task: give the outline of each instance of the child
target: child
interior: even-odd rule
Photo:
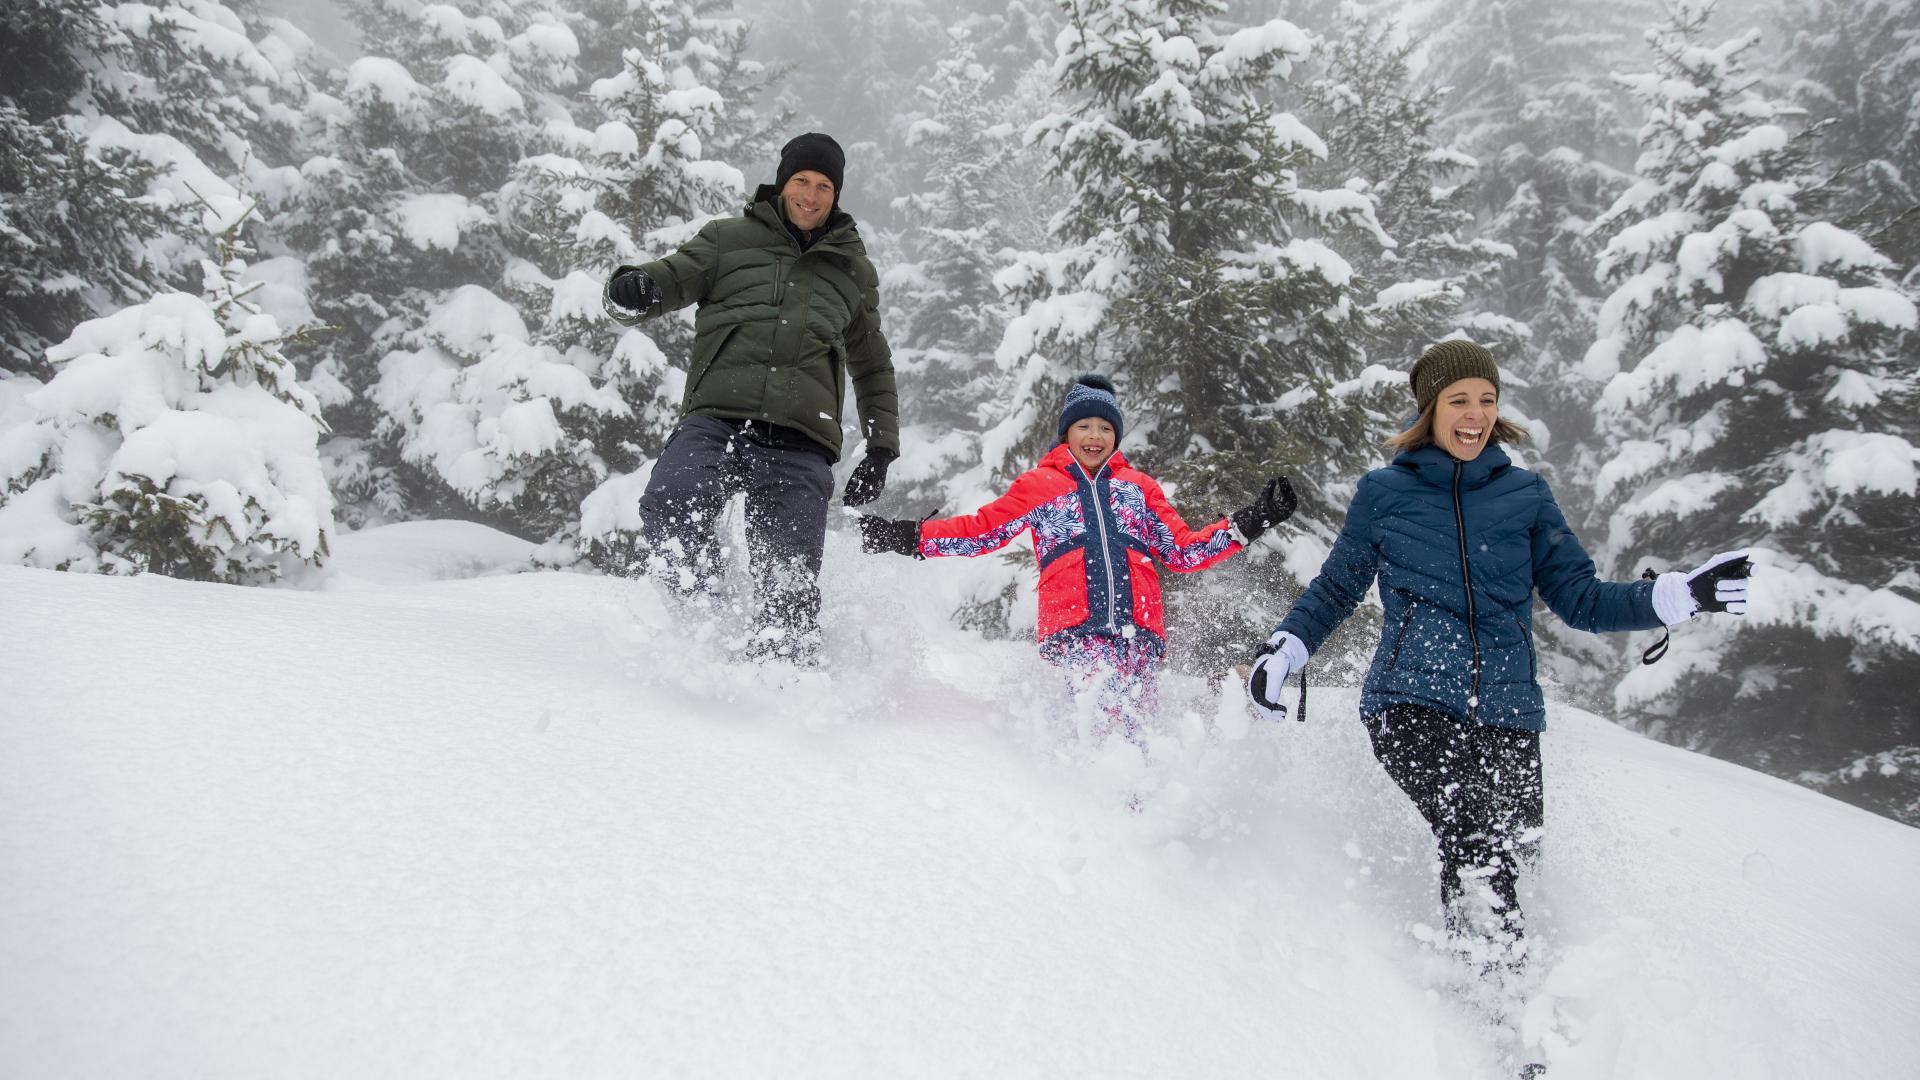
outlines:
[[[1059,443],[1036,466],[1016,479],[1006,494],[973,514],[918,522],[860,516],[865,551],[892,552],[917,558],[989,554],[1030,529],[1040,572],[1038,633],[1042,657],[1065,671],[1076,686],[1093,691],[1099,715],[1097,738],[1116,728],[1137,744],[1139,717],[1153,711],[1159,662],[1164,652],[1164,617],[1155,559],[1180,572],[1198,571],[1232,555],[1292,514],[1297,500],[1286,477],[1273,478],[1253,504],[1197,531],[1189,528],[1152,478],[1130,466],[1116,448],[1125,428],[1112,382],[1099,375],[1081,375],[1069,389],[1058,423]]]

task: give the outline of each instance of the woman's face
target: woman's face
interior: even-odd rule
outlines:
[[[1433,422],[1433,435],[1435,443],[1459,461],[1473,461],[1487,445],[1498,417],[1498,391],[1488,379],[1473,377],[1459,380],[1442,389],[1437,399]]]
[[[1111,424],[1103,418],[1089,417],[1074,422],[1069,428],[1065,439],[1075,459],[1090,474],[1096,471],[1112,452],[1116,443],[1114,430]]]

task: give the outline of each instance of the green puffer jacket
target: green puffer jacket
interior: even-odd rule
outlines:
[[[607,313],[627,326],[697,302],[695,343],[681,413],[766,421],[800,430],[839,459],[846,372],[850,372],[867,449],[899,452],[897,395],[890,349],[879,327],[878,278],[851,217],[835,208],[823,236],[804,252],[785,228],[772,185],[765,185],[740,217],[713,220],[675,254],[638,266],[661,288],[662,302],[639,314],[607,301]]]

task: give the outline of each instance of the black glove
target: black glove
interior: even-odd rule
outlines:
[[[621,271],[611,278],[606,288],[607,296],[612,302],[623,308],[636,311],[647,311],[664,298],[659,287],[644,271],[634,268],[629,268]]]
[[[850,507],[864,505],[877,499],[884,491],[887,471],[892,461],[897,455],[890,451],[875,449],[869,451],[856,466],[847,481],[842,496],[843,504]]]
[[[1230,519],[1234,527],[1250,543],[1266,531],[1289,518],[1297,508],[1297,498],[1287,477],[1279,475],[1269,480],[1259,496],[1252,504],[1231,514]]]
[[[916,558],[923,558],[919,550],[920,521],[889,519],[862,513],[857,519],[862,536],[862,549],[864,553],[873,554],[890,552]]]

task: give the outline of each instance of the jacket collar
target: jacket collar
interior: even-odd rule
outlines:
[[[1392,461],[1392,466],[1410,469],[1427,483],[1443,487],[1451,487],[1455,473],[1456,459],[1435,444],[1431,444],[1399,453]],[[1462,463],[1460,474],[1463,487],[1474,488],[1484,485],[1500,471],[1510,466],[1511,462],[1499,444],[1487,445],[1473,460]]]
[[[1076,461],[1069,446],[1063,442],[1055,445],[1040,461],[1040,467],[1056,469],[1071,476],[1076,475]],[[1120,451],[1116,449],[1103,465],[1103,471],[1110,477],[1119,471],[1130,467]]]

